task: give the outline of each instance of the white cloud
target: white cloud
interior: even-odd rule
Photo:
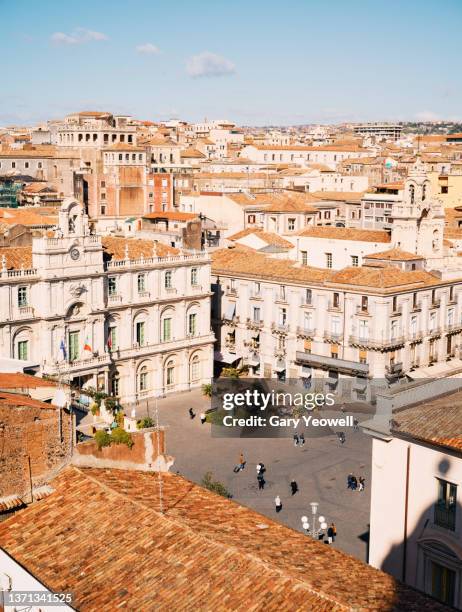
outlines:
[[[416,112],[415,118],[419,121],[435,121],[439,120],[440,117],[435,113],[431,111],[422,111],[417,113]]]
[[[53,43],[60,45],[73,45],[80,44],[92,41],[101,41],[109,39],[104,33],[83,28],[76,28],[69,34],[58,32],[53,33],[50,38]]]
[[[203,52],[190,58],[187,62],[186,68],[188,75],[194,78],[209,77],[217,77],[234,74],[235,72],[235,65],[229,60],[216,54],[208,52]]]
[[[158,47],[151,43],[146,43],[144,44],[140,44],[135,47],[137,52],[141,54],[152,55],[154,55],[160,53],[160,49]]]

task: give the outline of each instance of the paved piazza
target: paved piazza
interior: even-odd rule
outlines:
[[[295,447],[292,438],[267,439],[218,438],[211,435],[211,426],[207,423],[202,426],[198,415],[210,405],[198,390],[169,397],[157,401],[160,424],[167,427],[167,452],[175,457],[173,470],[198,483],[207,471],[212,471],[214,478],[226,485],[234,500],[302,532],[300,516],[310,515],[310,501],[319,502],[319,513],[325,516],[328,523],[335,522],[338,534],[334,546],[363,560],[367,561],[367,539],[369,516],[370,493],[371,437],[346,429],[346,442],[342,445],[334,431],[298,429],[305,432],[306,442],[305,447]],[[346,486],[348,472],[367,478],[365,492],[347,490]],[[267,469],[265,475],[266,485],[264,491],[259,491],[256,476],[256,463],[262,461]],[[152,418],[155,413],[155,401],[150,399],[148,406],[145,401],[136,409],[139,417],[149,413]],[[232,471],[242,451],[247,462],[245,469],[237,474]],[[280,495],[283,506],[282,511],[276,515],[274,501],[275,495]],[[298,484],[300,491],[291,497],[290,482],[293,477]],[[197,416],[191,421],[188,412],[192,406]],[[368,416],[359,414],[354,416],[361,422]]]

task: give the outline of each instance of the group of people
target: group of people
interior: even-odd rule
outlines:
[[[196,413],[194,411],[192,407],[190,407],[188,411],[190,419],[192,420],[196,417]],[[200,416],[200,420],[202,425],[206,422],[207,418],[205,413],[201,413]]]
[[[364,491],[365,485],[365,478],[361,476],[358,479],[357,477],[350,473],[347,478],[347,488],[353,490]]]
[[[305,438],[303,433],[300,434],[300,435],[296,433],[293,437],[294,442],[294,446],[304,446],[305,444]]]

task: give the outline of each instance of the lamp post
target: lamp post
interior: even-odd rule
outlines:
[[[320,536],[322,536],[327,528],[327,523],[325,517],[321,515],[317,517],[318,508],[319,504],[316,502],[312,502],[310,503],[312,515],[311,520],[311,525],[307,516],[302,516],[301,519],[303,529],[306,531],[307,535],[310,535],[314,539],[320,539]]]

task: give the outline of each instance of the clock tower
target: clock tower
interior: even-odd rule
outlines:
[[[32,249],[33,267],[40,271],[41,276],[50,278],[57,277],[61,278],[99,273],[103,272],[103,251],[100,236],[90,234],[88,217],[85,213],[83,208],[74,198],[65,198],[58,214],[58,225],[53,237],[48,236],[33,238]]]

